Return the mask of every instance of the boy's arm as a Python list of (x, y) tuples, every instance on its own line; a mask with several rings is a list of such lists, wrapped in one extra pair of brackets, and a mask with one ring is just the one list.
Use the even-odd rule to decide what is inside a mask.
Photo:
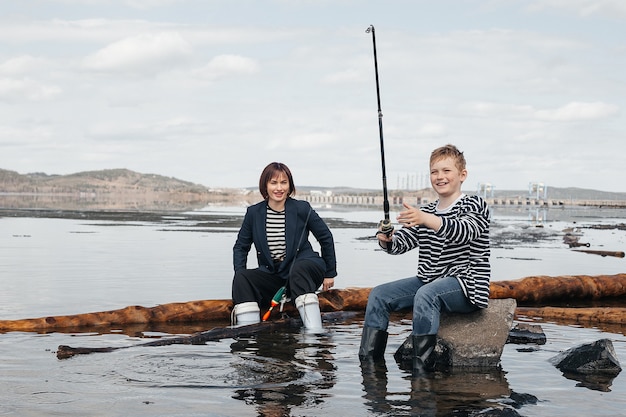
[(490, 213), (486, 202), (479, 197), (468, 197), (464, 202), (463, 208), (458, 217), (452, 218), (442, 218), (442, 226), (437, 232), (438, 235), (445, 236), (449, 241), (461, 244), (471, 242), (481, 238), (484, 233), (488, 232), (490, 220)]

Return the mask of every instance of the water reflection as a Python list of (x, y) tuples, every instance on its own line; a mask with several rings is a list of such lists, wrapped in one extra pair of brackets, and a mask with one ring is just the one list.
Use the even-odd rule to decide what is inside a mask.
[(230, 346), (233, 356), (232, 367), (236, 370), (235, 377), (239, 379), (236, 385), (245, 387), (235, 390), (233, 397), (255, 408), (259, 416), (290, 416), (292, 408), (301, 407), (314, 409), (320, 405), (329, 394), (322, 391), (331, 389), (336, 384), (336, 369), (332, 352), (336, 346), (329, 334), (308, 334), (293, 330), (295, 332), (261, 333), (249, 338), (240, 338)]
[(387, 387), (388, 379), (385, 360), (376, 362), (365, 362), (361, 364), (362, 382), (365, 404), (375, 415), (385, 415), (454, 416), (474, 415), (478, 412), (494, 407), (503, 410), (503, 414), (512, 415), (517, 415), (507, 404), (510, 400), (511, 391), (503, 371), (499, 368), (455, 370), (446, 373), (438, 372), (424, 376), (415, 377), (409, 372), (405, 372), (406, 392), (390, 392)]
[(615, 378), (615, 376), (606, 375), (602, 374), (585, 374), (569, 372), (564, 372), (563, 375), (566, 379), (577, 381), (576, 387), (582, 387), (587, 388), (591, 390), (603, 392), (609, 392), (612, 390), (610, 388)]

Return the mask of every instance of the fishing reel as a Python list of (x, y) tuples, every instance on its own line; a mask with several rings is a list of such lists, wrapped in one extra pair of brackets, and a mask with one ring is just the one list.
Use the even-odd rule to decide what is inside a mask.
[(390, 236), (394, 230), (394, 227), (391, 223), (390, 219), (384, 219), (379, 222), (378, 227), (379, 232), (380, 232), (386, 235), (386, 236)]

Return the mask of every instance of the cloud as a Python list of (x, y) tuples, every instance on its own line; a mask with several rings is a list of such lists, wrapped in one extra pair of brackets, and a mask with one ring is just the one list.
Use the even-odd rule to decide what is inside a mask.
[(366, 77), (363, 71), (359, 71), (352, 69), (342, 71), (330, 74), (322, 78), (322, 83), (327, 84), (341, 84), (346, 83), (370, 81), (371, 77)]
[(595, 120), (607, 118), (616, 115), (619, 111), (618, 106), (600, 102), (571, 102), (559, 108), (548, 110), (538, 110), (535, 114), (538, 119), (548, 121), (571, 122), (587, 120)]
[(441, 124), (435, 123), (427, 123), (421, 126), (420, 126), (416, 133), (418, 137), (443, 137), (447, 135), (447, 130), (445, 126)]
[(40, 71), (43, 69), (49, 69), (49, 62), (45, 59), (34, 57), (30, 55), (21, 55), (9, 59), (0, 64), (0, 74), (7, 75), (22, 75), (26, 73), (30, 73)]
[(596, 15), (613, 18), (626, 19), (626, 3), (622, 0), (541, 0), (534, 1), (529, 5), (529, 9), (535, 12), (551, 8), (564, 10), (572, 12), (581, 17), (588, 17)]
[(195, 72), (198, 77), (211, 80), (236, 75), (250, 75), (259, 72), (259, 63), (253, 59), (244, 56), (227, 54), (214, 57), (211, 61), (203, 67)]
[(110, 72), (135, 73), (144, 72), (153, 73), (176, 66), (187, 59), (192, 53), (192, 46), (177, 32), (161, 32), (136, 35), (113, 43), (85, 58), (83, 65), (85, 69), (101, 72)]
[(0, 101), (8, 101), (12, 102), (19, 101), (43, 101), (51, 99), (59, 94), (63, 91), (60, 87), (53, 85), (47, 85), (28, 78), (0, 78)]

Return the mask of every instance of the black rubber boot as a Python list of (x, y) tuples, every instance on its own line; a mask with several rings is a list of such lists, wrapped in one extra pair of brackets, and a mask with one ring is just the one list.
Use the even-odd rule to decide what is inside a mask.
[(421, 335), (419, 336), (413, 335), (411, 336), (413, 348), (413, 374), (422, 374), (433, 371), (435, 367), (435, 355), (433, 354), (437, 339), (437, 335)]
[(383, 358), (386, 347), (388, 337), (388, 333), (385, 331), (368, 327), (364, 327), (362, 333), (361, 343), (359, 351), (359, 359), (362, 361), (376, 361)]

